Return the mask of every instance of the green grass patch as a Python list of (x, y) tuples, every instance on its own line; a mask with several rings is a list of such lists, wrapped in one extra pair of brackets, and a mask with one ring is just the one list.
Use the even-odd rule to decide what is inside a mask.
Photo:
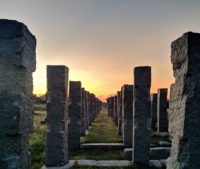
[(110, 159), (115, 160), (123, 160), (124, 156), (123, 153), (123, 149), (100, 149), (96, 148), (98, 149), (87, 149), (71, 150), (69, 152), (69, 159), (72, 160), (86, 159), (91, 160), (112, 160)]
[[(45, 153), (46, 135), (46, 125), (41, 123), (42, 120), (43, 122), (46, 117), (46, 113), (45, 109), (41, 109), (43, 110), (38, 111), (40, 110), (35, 111), (34, 116), (34, 127), (29, 140), (29, 148), (31, 155), (32, 165), (32, 169), (39, 169), (44, 165), (45, 161)], [(45, 108), (45, 104), (37, 104), (37, 106), (44, 108)]]
[(88, 135), (84, 138), (83, 142), (88, 143), (117, 143), (122, 142), (122, 138), (121, 136), (117, 136), (117, 128), (112, 120), (112, 118), (108, 117), (106, 108), (105, 110), (104, 108), (99, 115), (97, 117), (92, 124), (92, 127)]

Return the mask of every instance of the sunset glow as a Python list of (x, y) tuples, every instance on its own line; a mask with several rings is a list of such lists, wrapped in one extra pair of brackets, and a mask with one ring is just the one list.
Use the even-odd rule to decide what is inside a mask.
[(12, 19), (20, 21), (27, 25), (29, 29), (37, 38), (37, 71), (33, 74), (34, 82), (34, 93), (39, 95), (46, 93), (46, 65), (66, 65), (69, 69), (69, 80), (80, 80), (84, 88), (92, 93), (94, 93), (104, 102), (106, 97), (116, 94), (123, 84), (133, 84), (133, 69), (137, 66), (152, 66), (152, 86), (151, 91), (156, 92), (158, 88), (168, 88), (174, 80), (172, 73), (172, 67), (170, 61), (170, 43), (185, 32), (189, 31), (200, 32), (200, 9), (198, 0), (176, 0), (172, 1), (148, 0), (135, 1), (125, 0), (67, 0), (46, 0), (42, 1), (36, 0), (28, 2), (24, 0), (9, 1), (2, 1), (0, 8), (2, 18)]

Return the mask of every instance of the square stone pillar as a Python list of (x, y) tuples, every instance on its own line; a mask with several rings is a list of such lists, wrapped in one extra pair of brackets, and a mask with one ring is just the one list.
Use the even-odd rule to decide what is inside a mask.
[(171, 87), (170, 93), (169, 112), (169, 132), (172, 139), (172, 143), (171, 154), (167, 164), (167, 169), (196, 169), (200, 168), (200, 92), (199, 94), (200, 88), (200, 34), (196, 33), (188, 32), (181, 37), (174, 41), (171, 46), (171, 61), (173, 65), (173, 72), (175, 79), (175, 83)]
[(151, 95), (151, 129), (153, 130), (157, 130), (157, 95), (158, 94), (154, 93), (152, 94)]
[(122, 135), (122, 100), (121, 91), (118, 91), (117, 94), (117, 110), (118, 122), (117, 135)]
[(76, 149), (80, 147), (81, 122), (81, 86), (81, 82), (79, 81), (70, 81), (69, 94), (69, 100), (70, 98), (69, 106), (69, 122), (68, 126), (69, 128), (68, 133), (69, 147), (71, 149)]
[(162, 88), (164, 89), (158, 89), (157, 102), (157, 113), (158, 121), (157, 132), (168, 132), (168, 115), (167, 110), (168, 106), (167, 95), (167, 88)]
[(114, 96), (114, 122), (116, 126), (118, 125), (118, 121), (117, 110), (117, 96)]
[(0, 169), (31, 169), (30, 162), (31, 162), (30, 155), (28, 151), (29, 137), (30, 132), (33, 126), (33, 97), (32, 93), (33, 87), (32, 72), (34, 72), (36, 67), (36, 39), (24, 24), (16, 21), (0, 19)]
[(67, 141), (68, 128), (67, 124), (68, 114), (67, 110), (68, 108), (67, 92), (68, 86), (68, 68), (64, 66), (59, 65), (59, 66), (53, 66), (48, 65), (47, 68), (47, 106), (47, 135), (46, 156), (46, 161), (45, 163), (47, 168), (52, 167), (63, 167), (67, 165), (68, 161), (68, 139)]
[(89, 93), (87, 90), (86, 93), (85, 100), (86, 98), (85, 103), (85, 108), (86, 110), (85, 109), (86, 113), (85, 111), (86, 115), (86, 129), (89, 129)]
[(123, 128), (122, 126), (123, 132), (123, 140), (125, 145), (129, 147), (132, 147), (133, 129), (133, 85), (124, 85), (121, 90), (122, 92), (122, 122)]
[(134, 163), (147, 164), (150, 156), (149, 151), (150, 153), (150, 147), (151, 133), (149, 124), (150, 104), (150, 97), (151, 77), (151, 67), (145, 66), (143, 67), (136, 67), (134, 70), (134, 79), (133, 100), (133, 154), (132, 158)]
[(85, 90), (83, 87), (81, 90), (81, 99), (82, 103), (81, 112), (81, 136), (85, 136), (86, 132), (85, 134), (86, 130), (86, 104), (85, 103), (86, 99), (85, 95), (86, 97)]
[(111, 112), (111, 116), (114, 122), (114, 97), (112, 97), (110, 98)]

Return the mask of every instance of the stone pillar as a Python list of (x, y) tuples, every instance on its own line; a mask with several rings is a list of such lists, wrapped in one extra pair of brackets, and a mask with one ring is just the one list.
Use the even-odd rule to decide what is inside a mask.
[(79, 81), (70, 81), (69, 96), (70, 100), (69, 107), (69, 125), (68, 136), (69, 148), (71, 149), (75, 149), (80, 147), (80, 138), (81, 130), (80, 132), (81, 126), (81, 122), (80, 118), (81, 114), (81, 82)]
[(82, 103), (81, 110), (81, 136), (85, 136), (86, 132), (85, 134), (86, 130), (86, 114), (85, 99), (85, 90), (83, 87), (81, 90), (81, 99)]
[(64, 66), (49, 66), (48, 64), (47, 69), (47, 90), (48, 88), (47, 95), (47, 135), (46, 156), (46, 166), (47, 168), (52, 167), (62, 167), (67, 168), (68, 158), (68, 149), (67, 144), (68, 146), (67, 139), (68, 130), (67, 121), (68, 115), (67, 111), (68, 107), (67, 95), (68, 83), (68, 68)]
[(85, 105), (86, 111), (85, 109), (86, 113), (86, 129), (89, 129), (89, 93), (90, 92), (86, 91), (86, 97), (85, 95), (86, 102), (85, 100)]
[(167, 110), (168, 106), (167, 95), (167, 88), (162, 88), (164, 89), (158, 89), (157, 104), (157, 113), (158, 121), (157, 132), (168, 132), (168, 115)]
[(150, 103), (150, 97), (151, 77), (151, 67), (145, 66), (143, 67), (136, 67), (134, 70), (134, 79), (133, 100), (133, 154), (132, 158), (134, 163), (148, 164), (150, 148), (150, 140), (151, 134), (149, 126)]
[(117, 110), (117, 96), (114, 96), (114, 122), (116, 126), (118, 125), (118, 121)]
[(122, 122), (123, 128), (122, 126), (123, 132), (122, 130), (123, 136), (123, 140), (125, 145), (129, 147), (132, 147), (132, 143), (133, 125), (133, 85), (124, 85), (121, 90), (122, 92)]
[(122, 135), (122, 100), (121, 91), (118, 91), (117, 94), (117, 110), (118, 122), (117, 135)]
[(30, 163), (31, 159), (28, 150), (29, 134), (33, 124), (33, 104), (32, 91), (33, 89), (32, 72), (34, 72), (36, 67), (36, 41), (35, 37), (31, 34), (26, 26), (22, 23), (16, 21), (0, 19), (0, 168), (5, 169), (31, 169)]
[(111, 97), (110, 100), (111, 104), (110, 102), (111, 108), (111, 116), (114, 122), (114, 97)]
[(173, 72), (175, 79), (175, 83), (171, 87), (170, 93), (169, 112), (169, 131), (172, 141), (171, 155), (168, 161), (167, 165), (167, 169), (198, 169), (200, 166), (200, 94), (199, 96), (200, 87), (200, 33), (187, 32), (180, 38), (173, 42), (171, 46), (171, 61), (173, 65)]
[(157, 129), (156, 125), (157, 127), (157, 95), (158, 94), (154, 93), (152, 94), (151, 95), (151, 129), (156, 130)]

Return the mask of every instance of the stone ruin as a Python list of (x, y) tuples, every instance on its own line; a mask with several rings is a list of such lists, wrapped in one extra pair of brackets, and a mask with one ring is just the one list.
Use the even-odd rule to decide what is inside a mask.
[(36, 39), (24, 24), (16, 21), (9, 20), (5, 20), (1, 19), (0, 22), (0, 104), (0, 169), (31, 169), (31, 163), (30, 154), (28, 151), (29, 138), (29, 134), (32, 128), (33, 122), (33, 102), (32, 93), (33, 87), (32, 72), (34, 72), (36, 68)]
[[(200, 153), (200, 130), (199, 132), (200, 110), (199, 104), (200, 97), (198, 93), (200, 90), (199, 74), (200, 66), (200, 34), (189, 32), (173, 42), (171, 46), (171, 59), (175, 79), (175, 83), (171, 85), (169, 105), (168, 108), (167, 89), (159, 89), (157, 94), (153, 94), (150, 100), (151, 74), (151, 68), (147, 66), (145, 67), (136, 67), (134, 70), (134, 85), (124, 85), (116, 95), (107, 99), (108, 105), (108, 114), (118, 126), (118, 134), (123, 136), (124, 144), (132, 147), (132, 161), (135, 163), (148, 164), (153, 155), (158, 158), (158, 152), (162, 153), (163, 149), (150, 149), (151, 128), (159, 132), (169, 132), (172, 142), (171, 154), (167, 161), (167, 169), (198, 169), (200, 165), (199, 157)], [(35, 70), (36, 64), (36, 40), (25, 25), (17, 21), (5, 20), (0, 19), (0, 26), (0, 103), (0, 169), (31, 169), (31, 160), (28, 148), (29, 134), (32, 128), (33, 120), (33, 104), (32, 93), (33, 87), (32, 74)], [(70, 81), (69, 101), (67, 97), (68, 91), (68, 67), (60, 65), (47, 66), (47, 128), (46, 159), (44, 168), (59, 167), (68, 168), (68, 148), (80, 148), (80, 137), (85, 135), (89, 126), (98, 114), (101, 108), (101, 102), (91, 93), (81, 88), (81, 81)], [(149, 118), (151, 118), (151, 127), (149, 124)], [(169, 151), (169, 148), (165, 148), (164, 151)], [(165, 153), (162, 157), (167, 157)]]

